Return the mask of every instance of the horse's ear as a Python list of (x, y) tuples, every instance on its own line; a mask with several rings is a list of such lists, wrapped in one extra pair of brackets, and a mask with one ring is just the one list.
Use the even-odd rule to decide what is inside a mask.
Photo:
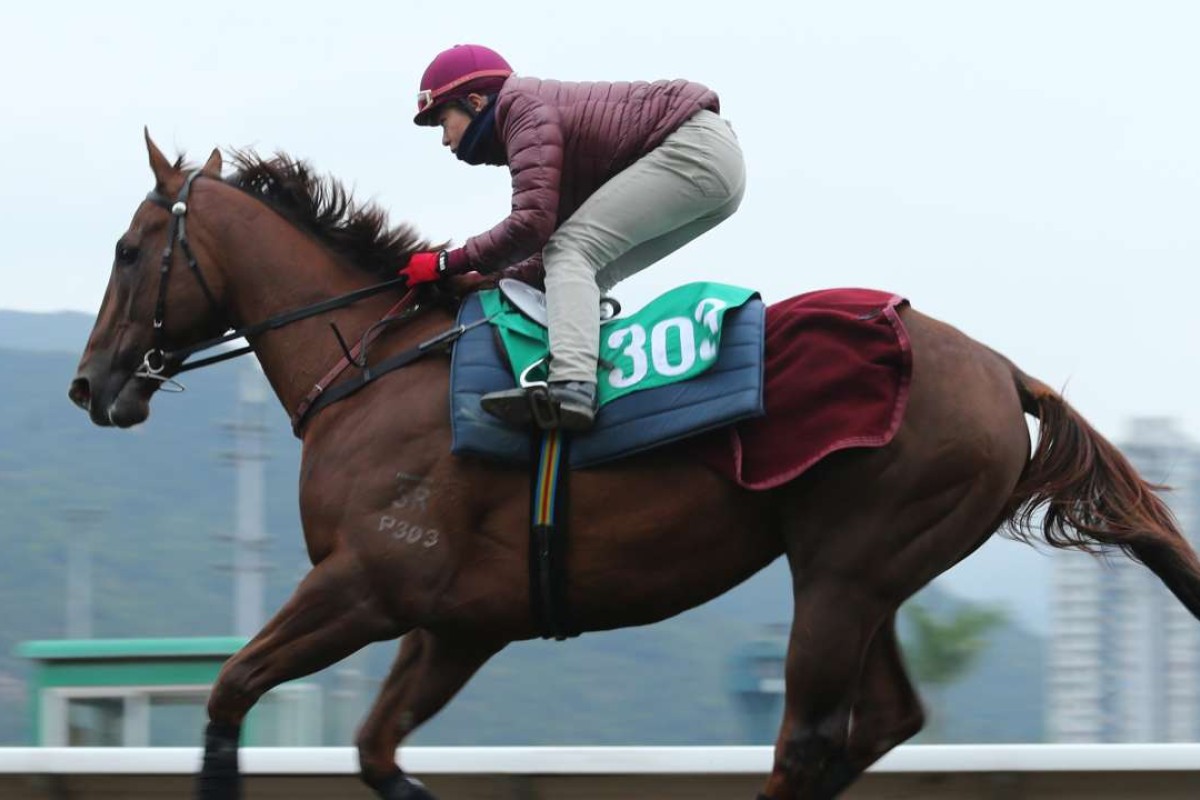
[(219, 149), (214, 148), (212, 152), (202, 168), (201, 172), (206, 175), (217, 178), (221, 178), (222, 162), (222, 157)]
[(144, 134), (149, 156), (149, 163), (156, 180), (156, 188), (160, 189), (165, 186), (168, 178), (173, 172), (171, 164), (152, 140), (148, 131), (148, 127), (144, 127)]

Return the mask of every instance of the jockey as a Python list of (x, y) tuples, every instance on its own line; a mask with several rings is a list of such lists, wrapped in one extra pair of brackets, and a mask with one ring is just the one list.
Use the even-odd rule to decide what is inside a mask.
[[(585, 430), (592, 425), (597, 406), (597, 370), (601, 292), (664, 257), (732, 215), (741, 202), (745, 184), (744, 158), (730, 125), (719, 116), (719, 97), (705, 86), (683, 80), (623, 83), (569, 83), (514, 75), (509, 63), (495, 51), (479, 45), (458, 45), (439, 54), (422, 75), (415, 124), (442, 128), (442, 144), (467, 164), (508, 165), (513, 187), (511, 214), (493, 228), (448, 251), (415, 253), (400, 271), (412, 285), (470, 272), (509, 275), (535, 284), (544, 274), (550, 341), (549, 392), (564, 430)], [(512, 424), (528, 424), (532, 414), (523, 388), (485, 395), (483, 408)]]

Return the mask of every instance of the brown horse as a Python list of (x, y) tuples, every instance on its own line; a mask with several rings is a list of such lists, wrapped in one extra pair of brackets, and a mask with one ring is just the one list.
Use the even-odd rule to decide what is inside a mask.
[[(789, 484), (762, 493), (743, 490), (672, 448), (573, 475), (569, 599), (579, 627), (592, 631), (656, 622), (716, 597), (785, 554), (793, 574), (794, 616), (786, 665), (786, 707), (764, 796), (775, 799), (835, 797), (882, 755), (920, 730), (924, 716), (898, 649), (894, 615), (903, 601), (1011, 522), (1019, 536), (1032, 536), (1034, 511), (1045, 508), (1038, 532), (1055, 547), (1119, 547), (1150, 567), (1194, 614), (1200, 613), (1200, 565), (1151, 486), (1055, 392), (955, 329), (908, 308), (903, 313), (915, 360), (910, 399), (901, 428), (888, 446), (837, 452)], [(245, 714), (270, 688), (327, 667), (374, 641), (403, 637), (395, 663), (357, 736), (362, 778), (383, 798), (433, 797), (396, 765), (399, 742), (445, 705), (486, 661), (509, 643), (536, 636), (528, 590), (528, 474), (450, 455), (447, 360), (422, 359), (316, 415), (304, 430), (299, 502), (312, 570), (266, 627), (225, 665), (211, 693), (204, 765), (197, 782), (199, 798), (238, 798), (237, 740)], [(128, 427), (146, 419), (152, 394), (180, 365), (161, 353), (377, 282), (414, 250), (427, 247), (407, 229), (387, 230), (381, 211), (353, 207), (336, 183), (318, 181), (293, 162), (240, 156), (238, 173), (223, 181), (216, 150), (192, 182), (179, 164), (170, 163), (146, 136), (156, 188), (118, 241), (110, 282), (69, 395), (98, 425)], [(249, 338), (284, 409), (292, 410), (343, 353), (328, 323), (357, 337), (397, 300), (392, 291)], [(373, 360), (403, 350), (452, 326), (451, 313), (435, 305), (384, 331), (371, 351)], [(424, 532), (417, 542), (380, 531), (381, 516), (394, 514)], [(184, 218), (191, 247), (170, 249), (169, 236)], [(1038, 445), (1031, 458), (1026, 413), (1041, 420)], [(187, 205), (173, 222), (169, 199), (188, 191)]]

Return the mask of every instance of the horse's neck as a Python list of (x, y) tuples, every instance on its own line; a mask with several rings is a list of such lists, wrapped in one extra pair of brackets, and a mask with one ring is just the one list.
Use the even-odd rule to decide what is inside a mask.
[[(370, 275), (343, 264), (313, 240), (270, 212), (259, 215), (256, 226), (227, 225), (220, 234), (229, 309), (234, 323), (241, 325), (257, 323), (367, 286), (378, 281)], [(285, 410), (290, 414), (343, 354), (330, 326), (332, 322), (351, 345), (396, 302), (396, 294), (387, 292), (340, 309), (291, 323), (256, 337), (251, 343), (267, 377)]]

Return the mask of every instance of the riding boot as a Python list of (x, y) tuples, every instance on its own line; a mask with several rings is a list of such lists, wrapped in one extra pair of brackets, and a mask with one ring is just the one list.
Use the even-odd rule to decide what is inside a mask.
[(595, 382), (572, 381), (550, 382), (549, 389), (550, 395), (558, 410), (559, 427), (564, 430), (579, 432), (589, 430), (593, 425), (598, 407), (597, 386)]

